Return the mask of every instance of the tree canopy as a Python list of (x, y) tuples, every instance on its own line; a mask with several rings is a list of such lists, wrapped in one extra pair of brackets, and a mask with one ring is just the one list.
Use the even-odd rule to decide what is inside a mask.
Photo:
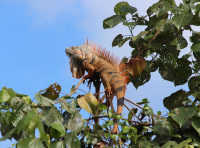
[[(200, 66), (200, 32), (193, 29), (193, 26), (200, 26), (200, 0), (185, 0), (177, 6), (175, 0), (160, 0), (148, 8), (146, 16), (140, 16), (137, 12), (137, 8), (131, 6), (126, 2), (117, 3), (114, 7), (114, 15), (103, 20), (103, 29), (110, 29), (121, 23), (130, 30), (130, 35), (119, 34), (113, 39), (112, 46), (122, 47), (127, 41), (132, 50), (130, 58), (124, 57), (121, 63), (126, 63), (128, 66), (127, 70), (130, 74), (130, 80), (129, 85), (133, 84), (136, 89), (149, 81), (151, 77), (151, 73), (157, 70), (163, 79), (172, 82), (175, 86), (188, 84), (189, 91), (181, 89), (167, 96), (163, 100), (163, 105), (169, 110), (164, 116), (160, 111), (155, 114), (149, 104), (149, 100), (145, 98), (141, 102), (135, 103), (126, 98), (125, 100), (136, 107), (130, 108), (124, 104), (125, 107), (130, 111), (127, 119), (115, 114), (112, 103), (110, 111), (107, 105), (98, 103), (99, 94), (80, 94), (76, 97), (72, 97), (83, 80), (76, 86), (71, 87), (70, 94), (61, 96), (61, 86), (55, 83), (35, 94), (35, 99), (31, 99), (28, 95), (19, 94), (11, 88), (3, 87), (0, 92), (0, 115), (1, 131), (2, 137), (0, 141), (13, 138), (17, 141), (16, 148), (23, 148), (25, 147), (50, 148), (58, 147), (63, 148), (67, 147), (71, 148), (88, 147), (105, 147), (108, 143), (110, 137), (115, 139), (114, 146), (125, 147), (153, 148), (182, 147), (200, 147), (200, 110), (199, 106), (200, 98), (200, 78), (199, 74)], [(120, 129), (117, 134), (110, 134), (111, 126), (114, 125), (112, 118), (119, 119)], [(85, 120), (80, 113), (80, 109), (84, 109), (92, 115)], [(144, 30), (135, 36), (132, 32), (138, 26), (145, 26)], [(193, 34), (189, 37), (184, 37), (183, 34), (187, 29)], [(181, 55), (181, 50), (187, 47), (187, 53)], [(188, 49), (188, 40), (193, 44)], [(39, 132), (39, 137), (36, 136), (36, 128)], [(129, 13), (131, 18), (126, 17)]]

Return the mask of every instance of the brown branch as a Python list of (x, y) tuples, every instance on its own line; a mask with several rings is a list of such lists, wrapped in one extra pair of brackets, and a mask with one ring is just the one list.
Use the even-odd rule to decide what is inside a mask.
[(170, 37), (161, 43), (162, 44), (163, 44), (168, 41), (172, 38), (176, 36), (178, 34), (184, 30), (188, 27), (200, 17), (198, 17), (195, 19), (190, 23), (183, 29), (181, 29), (174, 35)]
[(139, 120), (141, 119), (135, 114), (124, 104), (124, 105), (135, 117)]
[(80, 82), (79, 82), (75, 88), (68, 96), (70, 96), (75, 93), (78, 88), (80, 85), (85, 79), (84, 77), (83, 77)]
[(144, 109), (142, 107), (135, 103), (126, 98), (124, 98), (125, 100), (129, 102), (142, 109)]
[(96, 119), (94, 118), (99, 118), (110, 117), (108, 116), (95, 116), (87, 119), (87, 120)]
[[(122, 140), (121, 142), (121, 137), (118, 137), (119, 140), (119, 144), (120, 148), (122, 148), (121, 144)], [(119, 133), (119, 128), (118, 126), (117, 133), (118, 135)]]
[[(142, 109), (143, 111), (143, 108), (137, 104), (133, 102), (126, 98), (124, 98), (125, 100), (129, 102)], [(160, 117), (155, 114), (152, 115), (155, 116), (156, 118)]]
[[(136, 58), (138, 58), (141, 54), (147, 50), (148, 50), (148, 47), (151, 42), (155, 40), (155, 39), (158, 35), (160, 33), (160, 29), (158, 29), (158, 30), (154, 36), (150, 41), (144, 48), (141, 52), (140, 51)], [(167, 14), (168, 13), (166, 13), (163, 18), (164, 20), (165, 18)]]
[(104, 94), (102, 98), (100, 100), (101, 103), (103, 103), (103, 101), (106, 97), (106, 94)]
[(144, 48), (140, 53), (139, 51), (139, 54), (135, 57), (137, 58), (144, 52), (149, 49), (148, 48), (148, 47), (150, 43), (154, 40), (155, 40), (155, 39), (160, 32), (160, 30), (159, 28), (155, 35), (150, 41)]

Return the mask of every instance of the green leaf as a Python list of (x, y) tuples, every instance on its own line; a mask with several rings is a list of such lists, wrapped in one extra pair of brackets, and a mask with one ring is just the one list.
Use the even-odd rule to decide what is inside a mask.
[(16, 128), (14, 128), (8, 132), (1, 138), (0, 137), (0, 141), (4, 141), (8, 139), (10, 136), (11, 135), (18, 129)]
[(2, 89), (0, 92), (0, 104), (2, 102), (6, 102), (11, 98), (7, 90), (6, 89)]
[(80, 141), (75, 134), (76, 133), (70, 132), (72, 133), (67, 133), (65, 137), (65, 143), (68, 148), (80, 148), (81, 146)]
[(192, 55), (189, 53), (184, 55), (180, 58), (183, 59), (187, 59)]
[(180, 143), (175, 147), (180, 148), (187, 146), (189, 142), (190, 143), (192, 140), (193, 139), (189, 138), (188, 139)]
[(60, 140), (62, 141), (58, 141), (51, 143), (52, 144), (48, 147), (51, 148), (66, 148), (65, 145), (64, 141)]
[(156, 133), (161, 134), (167, 135), (171, 134), (172, 130), (173, 132), (173, 127), (171, 123), (168, 121), (162, 120), (164, 121), (159, 122), (161, 123), (156, 123), (153, 128), (154, 132), (158, 132)]
[(152, 118), (153, 114), (153, 110), (150, 106), (146, 105), (144, 107), (144, 111), (143, 111), (148, 117), (150, 115)]
[(193, 76), (195, 77), (191, 77), (188, 83), (188, 87), (189, 87), (191, 93), (196, 93), (197, 91), (197, 94), (200, 90), (199, 88), (200, 86), (200, 76)]
[(171, 136), (163, 135), (164, 134), (160, 135), (162, 134), (157, 134), (155, 138), (154, 137), (154, 142), (155, 142), (159, 143), (157, 144), (166, 143), (172, 139), (172, 137)]
[(129, 5), (124, 5), (119, 8), (120, 11), (125, 13), (125, 14), (129, 13), (132, 14), (136, 12), (137, 12), (137, 8), (133, 7)]
[(52, 124), (50, 123), (57, 122), (63, 123), (63, 118), (60, 113), (57, 109), (56, 107), (51, 107), (53, 108), (45, 108), (42, 112), (42, 118), (47, 126), (49, 126)]
[(89, 93), (88, 93), (84, 96), (83, 97), (91, 109), (93, 114), (95, 115), (97, 112), (97, 107), (99, 104), (98, 100), (97, 100), (93, 94)]
[(17, 132), (20, 132), (20, 130), (33, 120), (37, 115), (38, 114), (34, 111), (29, 112), (23, 119), (21, 119), (17, 126)]
[(157, 115), (161, 115), (161, 111), (157, 111)]
[(17, 127), (18, 123), (22, 120), (22, 117), (23, 119), (25, 115), (23, 114), (25, 113), (20, 112), (15, 114), (16, 115), (13, 120), (12, 122), (13, 126)]
[(107, 106), (103, 104), (100, 104), (98, 107), (99, 110), (106, 110), (107, 108)]
[(104, 18), (103, 24), (103, 28), (106, 29), (110, 28), (110, 26), (106, 24), (106, 22), (114, 18), (116, 15), (112, 15), (114, 16), (109, 17), (105, 19)]
[(149, 81), (151, 76), (150, 73), (147, 72), (143, 70), (143, 72), (135, 77), (134, 78), (131, 74), (130, 77), (130, 82), (132, 82), (132, 83), (136, 89), (140, 86), (143, 85)]
[(192, 74), (192, 70), (190, 66), (184, 65), (180, 65), (182, 66), (178, 66), (175, 70), (176, 75), (174, 83), (175, 86), (180, 85), (181, 85), (185, 84), (188, 80), (188, 79)]
[(85, 124), (84, 120), (80, 114), (81, 113), (77, 112), (72, 115), (70, 114), (67, 114), (65, 118), (64, 125), (67, 129), (74, 131), (76, 133), (80, 133), (83, 128), (84, 128)]
[(193, 54), (196, 60), (200, 61), (200, 53), (198, 52), (193, 52)]
[(194, 67), (194, 69), (193, 69), (196, 74), (200, 69), (200, 62), (196, 61), (194, 63), (193, 61)]
[[(188, 128), (184, 130), (183, 133), (183, 137), (191, 138), (195, 140), (193, 141), (198, 141), (199, 142), (200, 137), (198, 132), (193, 128)], [(190, 123), (190, 125), (191, 125), (191, 124)]]
[(43, 142), (45, 140), (46, 141), (46, 145), (48, 145), (48, 138), (44, 130), (44, 127), (41, 119), (39, 119), (38, 128), (38, 129), (40, 133), (40, 137)]
[(172, 137), (181, 138), (182, 138), (181, 135), (175, 134), (177, 135), (172, 135)]
[(181, 14), (175, 15), (172, 19), (173, 24), (177, 26), (178, 30), (183, 26), (187, 25), (192, 19), (193, 15), (192, 13), (187, 13), (189, 14)]
[(188, 96), (186, 96), (187, 94), (187, 93), (181, 89), (177, 91), (178, 92), (173, 93), (168, 97), (164, 98), (163, 103), (165, 107), (169, 110), (173, 110), (173, 109), (178, 107), (182, 107), (185, 106), (181, 103), (185, 100), (183, 99)]
[(55, 129), (61, 133), (61, 136), (64, 136), (65, 134), (65, 129), (63, 125), (61, 124), (63, 123), (57, 122), (53, 122), (52, 124), (51, 122), (51, 127)]
[[(170, 61), (168, 62), (167, 60), (167, 63), (172, 63), (171, 64), (175, 63), (175, 60), (179, 58), (178, 57), (180, 52), (181, 51), (176, 49), (178, 48), (174, 45), (171, 45), (167, 44), (166, 47), (168, 52), (164, 51), (165, 52), (161, 52), (165, 54), (166, 53), (170, 54), (165, 56), (164, 57), (168, 60)], [(161, 55), (160, 59), (162, 57)]]
[(17, 143), (17, 148), (44, 148), (44, 147), (41, 141), (40, 140), (40, 139), (32, 137), (30, 138), (28, 138), (24, 139)]
[(163, 145), (162, 148), (168, 148), (172, 147), (176, 148), (177, 144), (175, 141), (169, 141)]
[(128, 14), (128, 12), (124, 12), (119, 9), (123, 6), (128, 6), (130, 5), (126, 2), (120, 2), (116, 4), (114, 8), (114, 11), (116, 15), (124, 15)]
[(28, 133), (31, 134), (34, 132), (35, 132), (36, 129), (38, 125), (40, 118), (41, 117), (37, 116), (28, 124)]
[(157, 16), (158, 17), (164, 15), (166, 13), (168, 13), (166, 12), (171, 10), (171, 7), (169, 3), (165, 2), (159, 2), (155, 4), (150, 7), (151, 11), (155, 13)]
[(193, 45), (192, 43), (191, 50), (195, 52), (200, 52), (200, 43), (194, 43)]
[(193, 43), (199, 43), (200, 41), (200, 32), (196, 32), (196, 31), (192, 33), (192, 36), (190, 36), (190, 41)]
[(73, 85), (70, 90), (70, 93), (72, 93), (75, 88), (75, 85)]
[(140, 40), (138, 39), (143, 38), (141, 37), (145, 35), (150, 31), (144, 31), (140, 32), (137, 36), (133, 37), (132, 36), (132, 40), (133, 44), (135, 44)]
[(194, 119), (193, 118), (192, 125), (194, 128), (199, 134), (200, 136), (200, 118), (199, 117)]
[(62, 108), (66, 110), (68, 112), (72, 114), (73, 113), (77, 111), (75, 106), (76, 105), (72, 103), (72, 104), (66, 102), (64, 98), (62, 96), (60, 99), (59, 97), (59, 101), (60, 103)]
[(171, 116), (173, 119), (174, 120), (178, 123), (179, 123), (180, 127), (181, 127), (186, 123), (188, 119), (194, 116), (196, 112), (196, 109), (192, 107), (187, 108), (183, 107), (179, 107), (177, 108), (176, 108), (172, 111), (173, 115)]
[(126, 20), (126, 17), (122, 15), (116, 15), (114, 16), (110, 19), (105, 22), (105, 24), (109, 26), (111, 28), (115, 27), (117, 25), (122, 22)]
[(62, 98), (67, 99), (72, 99), (72, 97), (71, 96), (65, 95), (66, 96), (62, 96)]
[(27, 103), (25, 104), (30, 104), (31, 102), (31, 98), (28, 96), (23, 96), (22, 99), (23, 100)]
[(157, 63), (159, 66), (159, 72), (162, 78), (166, 80), (171, 81), (173, 82), (175, 78), (175, 71), (172, 65), (168, 63), (164, 63), (162, 59), (157, 59)]
[(2, 137), (6, 135), (9, 131), (13, 129), (13, 127), (12, 123), (7, 124), (6, 122), (1, 122), (1, 130), (0, 128)]
[(112, 47), (117, 46), (118, 43), (123, 40), (123, 38), (122, 34), (118, 34), (120, 35), (117, 35), (114, 39), (112, 43)]
[[(187, 66), (191, 64), (192, 63), (188, 60), (186, 60), (188, 59), (183, 57), (178, 59), (177, 58), (177, 62), (179, 66), (186, 65)], [(190, 56), (190, 55), (189, 54), (189, 56)], [(189, 58), (189, 57), (188, 56), (188, 58)]]
[(197, 4), (195, 10), (194, 11), (197, 15), (200, 11), (200, 4)]
[(186, 65), (181, 65), (183, 66), (178, 66), (175, 70), (176, 76), (180, 77), (187, 78), (192, 75), (192, 71), (191, 67)]
[(13, 89), (12, 88), (8, 88), (7, 90), (12, 100), (13, 97), (17, 97), (16, 96), (17, 93), (13, 91)]
[(154, 49), (152, 50), (155, 51), (162, 48), (161, 44), (159, 43), (152, 42), (149, 44), (149, 48), (150, 48)]
[(128, 133), (130, 131), (130, 127), (128, 126), (124, 126), (122, 129), (122, 133)]
[(124, 25), (129, 27), (136, 26), (136, 22), (123, 22), (123, 26)]
[(169, 44), (172, 45), (176, 45), (177, 46), (177, 50), (183, 49), (183, 48), (187, 47), (188, 44), (186, 39), (181, 35), (182, 36), (179, 36), (173, 39)]
[(51, 137), (52, 137), (58, 140), (61, 136), (61, 133), (57, 130), (53, 128), (52, 129), (51, 127), (50, 132)]
[[(128, 114), (128, 120), (132, 120), (133, 115), (130, 111)], [(137, 113), (138, 109), (136, 108), (132, 108), (131, 110), (135, 115)]]
[(45, 106), (52, 106), (56, 103), (55, 102), (46, 97), (45, 97), (38, 93), (35, 94), (35, 100), (36, 98), (37, 102)]
[(155, 146), (159, 144), (157, 142), (149, 141), (139, 141), (139, 147), (142, 148), (151, 148), (151, 146)]
[(189, 143), (196, 147), (199, 147), (200, 145), (200, 143), (195, 141), (196, 142), (193, 142)]
[(146, 61), (146, 66), (144, 70), (149, 73), (150, 72), (155, 72), (157, 70), (158, 66), (158, 63), (157, 65), (156, 61), (151, 62), (153, 61)]
[(125, 38), (119, 42), (118, 42), (117, 46), (118, 44), (119, 48), (121, 48), (125, 42), (129, 40), (130, 38), (131, 40), (131, 37), (127, 37)]

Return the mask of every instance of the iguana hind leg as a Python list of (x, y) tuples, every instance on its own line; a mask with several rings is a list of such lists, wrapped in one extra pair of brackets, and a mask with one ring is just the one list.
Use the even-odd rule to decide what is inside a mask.
[(105, 90), (108, 94), (109, 98), (112, 94), (112, 90), (110, 85), (109, 80), (106, 75), (105, 73), (101, 73), (100, 76), (101, 79), (103, 83)]

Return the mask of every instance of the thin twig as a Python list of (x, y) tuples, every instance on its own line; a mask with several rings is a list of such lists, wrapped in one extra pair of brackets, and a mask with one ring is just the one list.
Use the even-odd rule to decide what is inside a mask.
[(195, 19), (190, 23), (183, 29), (181, 29), (174, 35), (170, 37), (161, 43), (162, 44), (163, 44), (169, 40), (174, 37), (188, 27), (200, 17), (198, 17)]
[[(121, 143), (121, 137), (118, 138), (120, 142), (119, 143), (120, 148), (122, 148), (120, 141)], [(117, 133), (118, 135), (119, 133), (119, 128), (118, 126)]]
[[(143, 111), (143, 108), (137, 104), (133, 102), (126, 98), (123, 98), (126, 100), (138, 107), (142, 109)], [(159, 117), (155, 114), (152, 115), (155, 116), (157, 118)]]
[(87, 120), (96, 119), (94, 118), (99, 118), (110, 117), (108, 116), (95, 116), (87, 119)]
[[(149, 44), (156, 39), (156, 38), (160, 32), (160, 29), (158, 29), (158, 30), (154, 36), (150, 41), (144, 48), (140, 53), (139, 51), (139, 54), (135, 57), (138, 58), (144, 51), (148, 50)], [(165, 18), (167, 14), (168, 13), (166, 13), (163, 18), (164, 20)]]
[(81, 80), (75, 88), (68, 96), (70, 96), (75, 93), (78, 88), (80, 85), (85, 79), (86, 78), (82, 78)]
[(141, 119), (135, 114), (124, 104), (124, 105), (135, 117), (139, 120)]

